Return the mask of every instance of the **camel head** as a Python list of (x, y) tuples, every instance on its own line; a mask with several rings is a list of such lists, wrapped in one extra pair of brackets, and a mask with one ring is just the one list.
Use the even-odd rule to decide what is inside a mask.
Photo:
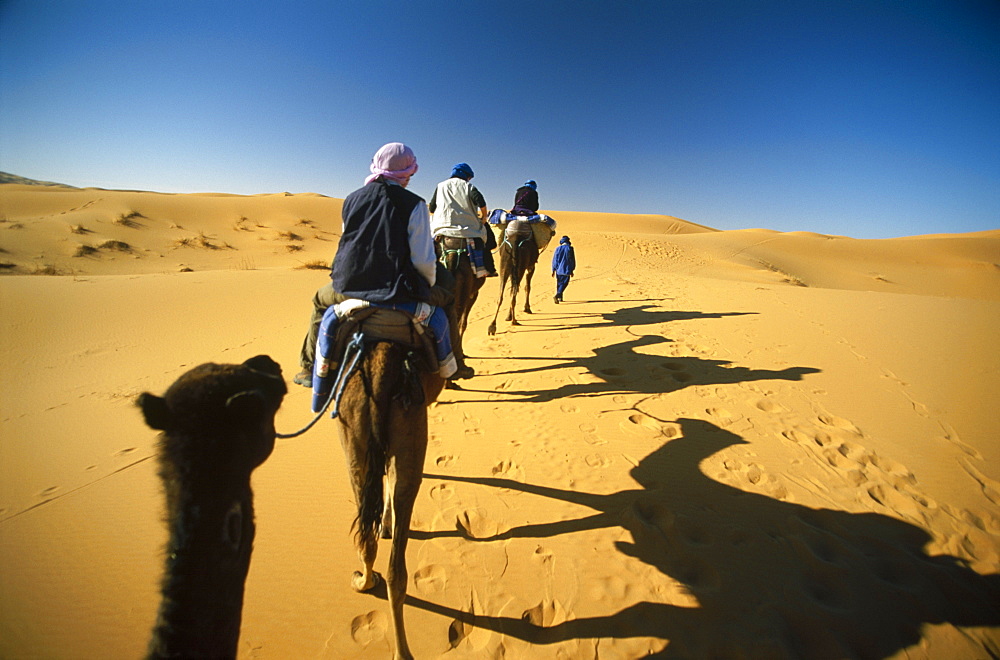
[(267, 459), (274, 447), (274, 417), (287, 391), (279, 365), (264, 354), (237, 365), (207, 363), (194, 368), (184, 374), (160, 397), (146, 392), (136, 400), (149, 427), (163, 431), (165, 457), (185, 472), (223, 468), (244, 470), (248, 473)]
[(275, 440), (274, 417), (287, 390), (278, 364), (266, 356), (257, 356), (239, 365), (204, 364), (184, 373), (161, 397), (145, 392), (136, 400), (149, 427), (162, 431), (159, 455), (160, 473), (166, 493), (169, 532), (160, 610), (150, 644), (149, 657), (236, 657), (244, 589), (255, 531), (250, 473), (272, 454)]

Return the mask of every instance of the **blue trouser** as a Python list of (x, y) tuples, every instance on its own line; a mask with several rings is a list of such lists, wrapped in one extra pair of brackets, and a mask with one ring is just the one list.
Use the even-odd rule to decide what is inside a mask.
[(556, 293), (555, 295), (561, 299), (564, 292), (568, 285), (570, 281), (571, 277), (570, 275), (556, 275)]
[[(326, 310), (320, 325), (316, 348), (316, 357), (313, 368), (313, 397), (312, 406), (313, 412), (319, 412), (328, 398), (337, 375), (337, 368), (329, 366), (338, 362), (341, 356), (333, 355), (335, 348), (335, 339), (338, 322), (338, 305), (333, 305)], [(430, 306), (425, 303), (401, 303), (397, 304), (380, 304), (374, 306), (405, 311), (417, 317), (423, 325), (430, 328), (434, 332), (435, 351), (439, 364), (439, 373), (444, 379), (452, 376), (457, 369), (457, 363), (452, 351), (448, 321), (444, 308)]]

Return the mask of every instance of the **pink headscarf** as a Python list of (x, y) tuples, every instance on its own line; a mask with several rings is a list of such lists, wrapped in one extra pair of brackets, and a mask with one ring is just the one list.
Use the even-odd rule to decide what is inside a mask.
[(370, 168), (371, 174), (365, 180), (366, 185), (381, 176), (405, 186), (418, 168), (415, 156), (412, 150), (404, 144), (397, 142), (393, 142), (385, 145), (378, 150), (374, 156)]

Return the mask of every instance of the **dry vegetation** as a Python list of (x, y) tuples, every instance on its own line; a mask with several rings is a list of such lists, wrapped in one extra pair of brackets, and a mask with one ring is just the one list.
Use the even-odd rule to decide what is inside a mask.
[(138, 218), (146, 218), (142, 213), (133, 210), (127, 213), (120, 214), (113, 222), (114, 224), (131, 228), (137, 228), (141, 226), (136, 220)]

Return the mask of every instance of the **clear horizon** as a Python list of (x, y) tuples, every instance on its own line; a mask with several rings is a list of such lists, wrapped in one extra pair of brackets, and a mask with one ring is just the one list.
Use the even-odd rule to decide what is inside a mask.
[(544, 209), (668, 215), (720, 229), (762, 228), (875, 238), (999, 229), (1000, 216), (1000, 4), (993, 2), (803, 2), (467, 3), (290, 2), (276, 8), (267, 3), (34, 2), (7, 0), (0, 5), (0, 171), (81, 187), (245, 194), (311, 192), (342, 198), (361, 184), (373, 153), (386, 141), (404, 141), (415, 150), (420, 167), (410, 189), (426, 197), (460, 160), (471, 164), (490, 208), (509, 207), (515, 188), (528, 178), (537, 180)]

